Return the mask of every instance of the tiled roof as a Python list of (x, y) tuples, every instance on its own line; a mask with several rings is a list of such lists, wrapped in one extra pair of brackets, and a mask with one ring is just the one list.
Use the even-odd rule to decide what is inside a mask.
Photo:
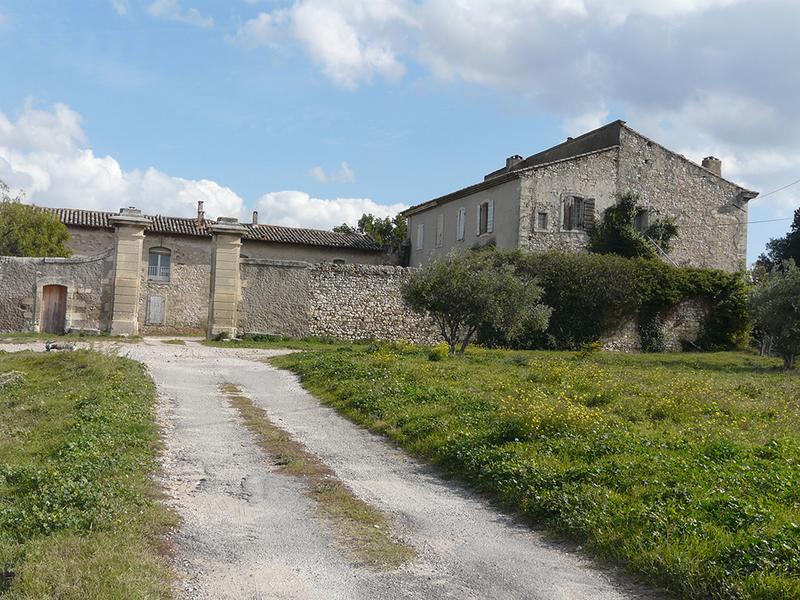
[[(332, 231), (287, 227), (265, 224), (244, 224), (243, 239), (265, 242), (355, 249), (373, 251), (381, 250), (380, 246), (369, 236), (358, 233), (337, 233)], [(207, 225), (215, 223), (211, 220), (207, 220), (199, 227), (196, 219), (156, 215), (146, 217), (151, 219), (151, 224), (146, 227), (147, 232), (190, 236), (211, 237)], [(55, 213), (66, 226), (113, 229), (109, 219), (118, 213), (62, 208), (40, 208)]]
[(369, 250), (380, 250), (378, 244), (369, 236), (358, 233), (339, 233), (331, 231), (288, 227), (265, 224), (254, 225), (245, 223), (246, 232), (243, 239), (282, 243), (297, 244), (319, 246), (342, 247)]

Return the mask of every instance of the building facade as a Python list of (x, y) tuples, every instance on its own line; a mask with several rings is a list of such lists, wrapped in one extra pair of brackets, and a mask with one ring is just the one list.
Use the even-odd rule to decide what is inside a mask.
[(409, 224), (410, 266), (420, 266), (454, 252), (489, 244), (508, 249), (517, 248), (533, 251), (562, 250), (582, 250), (587, 247), (590, 231), (606, 209), (617, 202), (619, 195), (629, 192), (637, 193), (644, 210), (637, 225), (644, 229), (653, 218), (672, 217), (679, 230), (665, 259), (678, 265), (735, 271), (744, 267), (746, 256), (748, 201), (758, 195), (721, 177), (721, 161), (710, 156), (699, 165), (643, 136), (619, 120), (605, 126), (526, 158), (514, 156), (507, 159), (506, 166), (487, 175), (483, 181), (413, 207), (404, 212)]

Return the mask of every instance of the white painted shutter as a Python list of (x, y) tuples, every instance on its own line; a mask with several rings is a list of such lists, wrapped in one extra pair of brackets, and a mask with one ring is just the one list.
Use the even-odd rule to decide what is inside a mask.
[(416, 249), (419, 250), (423, 249), (424, 245), (424, 224), (420, 222), (417, 226), (417, 240)]
[(476, 236), (480, 236), (481, 232), (480, 228), (481, 224), (481, 204), (477, 204), (479, 205), (476, 208)]
[(436, 247), (441, 247), (443, 244), (444, 222), (444, 213), (437, 215), (436, 241), (435, 239)]
[(494, 210), (494, 200), (490, 200), (488, 203), (487, 218), (487, 232), (492, 234), (493, 230)]
[(465, 236), (465, 221), (466, 209), (463, 207), (461, 207), (458, 212), (457, 229), (457, 240), (463, 240)]
[(148, 324), (155, 325), (163, 325), (165, 322), (165, 298), (162, 296), (149, 295), (148, 318)]

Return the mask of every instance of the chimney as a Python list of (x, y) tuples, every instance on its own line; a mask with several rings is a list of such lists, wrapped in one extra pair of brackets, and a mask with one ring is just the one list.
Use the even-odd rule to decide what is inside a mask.
[(707, 156), (702, 161), (702, 166), (706, 169), (718, 176), (721, 176), (722, 161), (718, 158), (711, 156)]
[(205, 203), (202, 201), (198, 201), (197, 206), (197, 224), (199, 228), (204, 225), (205, 221), (203, 205)]
[(506, 171), (510, 171), (518, 164), (523, 161), (522, 156), (518, 155), (514, 155), (506, 158)]
[(254, 210), (252, 214), (252, 223), (253, 225), (257, 225), (258, 223), (258, 211), (256, 211)]

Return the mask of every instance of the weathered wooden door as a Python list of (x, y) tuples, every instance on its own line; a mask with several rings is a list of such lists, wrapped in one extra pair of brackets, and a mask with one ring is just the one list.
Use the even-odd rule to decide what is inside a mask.
[(43, 289), (42, 316), (41, 321), (41, 331), (48, 333), (63, 334), (65, 330), (65, 324), (67, 297), (67, 287), (59, 285), (45, 285)]
[(153, 295), (149, 297), (149, 303), (147, 323), (151, 325), (165, 325), (165, 298), (162, 296), (157, 296)]

